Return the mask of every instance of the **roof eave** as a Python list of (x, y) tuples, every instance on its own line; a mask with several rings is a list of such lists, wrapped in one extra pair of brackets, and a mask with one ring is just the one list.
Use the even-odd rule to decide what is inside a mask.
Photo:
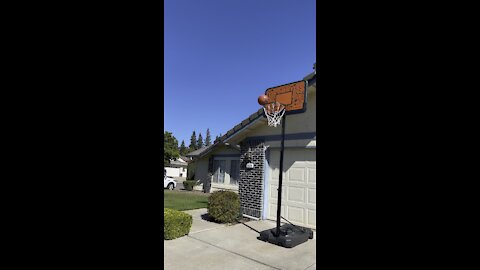
[[(228, 133), (220, 138), (223, 140), (220, 140), (216, 143), (210, 148), (196, 156), (196, 159), (202, 158), (210, 153), (215, 149), (220, 146), (226, 145), (227, 146), (231, 146), (231, 145), (227, 143), (234, 137), (240, 134), (245, 131), (248, 127), (252, 125), (261, 119), (262, 119), (263, 114), (263, 108), (250, 116), (256, 115), (253, 119), (247, 118), (248, 122), (244, 121), (243, 121), (232, 129), (227, 132)], [(236, 149), (233, 145), (232, 147)], [(262, 113), (258, 113), (261, 111)]]

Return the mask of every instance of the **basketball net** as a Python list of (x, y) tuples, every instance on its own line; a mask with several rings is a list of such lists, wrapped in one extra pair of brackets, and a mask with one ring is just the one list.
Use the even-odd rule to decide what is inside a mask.
[(274, 127), (278, 126), (281, 122), (281, 118), (282, 118), (285, 112), (285, 106), (278, 102), (275, 102), (264, 105), (264, 111), (268, 121), (268, 126), (272, 126)]

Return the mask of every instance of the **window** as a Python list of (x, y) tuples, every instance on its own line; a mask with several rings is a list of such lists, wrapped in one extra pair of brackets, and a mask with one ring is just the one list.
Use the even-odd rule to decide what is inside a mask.
[(226, 160), (214, 160), (214, 170), (215, 172), (213, 178), (213, 182), (218, 183), (224, 183), (225, 175)]
[(230, 177), (230, 184), (233, 185), (238, 185), (238, 182), (240, 178), (239, 161), (240, 160), (231, 160)]

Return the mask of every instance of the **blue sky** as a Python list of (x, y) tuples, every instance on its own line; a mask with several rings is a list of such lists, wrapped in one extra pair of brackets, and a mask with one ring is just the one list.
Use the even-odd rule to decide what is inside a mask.
[(190, 143), (190, 137), (193, 131), (205, 138), (208, 127), (213, 141), (217, 135), (222, 135), (260, 108), (256, 99), (268, 88), (299, 80), (313, 71), (313, 64), (316, 60), (316, 0), (165, 0), (164, 51), (164, 130), (173, 133), (179, 143), (184, 140), (187, 147)]

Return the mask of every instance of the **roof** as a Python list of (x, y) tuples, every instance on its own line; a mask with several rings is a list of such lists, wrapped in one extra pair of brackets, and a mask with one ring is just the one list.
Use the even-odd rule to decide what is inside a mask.
[(311, 80), (316, 78), (316, 63), (314, 63), (314, 69), (315, 71), (307, 75), (307, 76), (302, 79), (309, 82), (310, 85), (312, 83), (310, 82)]
[(263, 108), (261, 108), (256, 112), (252, 114), (247, 118), (242, 121), (237, 125), (233, 128), (226, 132), (226, 134), (219, 138), (215, 140), (213, 144), (208, 147), (204, 147), (188, 154), (187, 155), (187, 156), (191, 156), (193, 158), (199, 158), (206, 155), (218, 146), (223, 145), (225, 140), (245, 127), (262, 117), (264, 117)]
[[(263, 107), (258, 110), (245, 119), (228, 131), (222, 136), (214, 141), (214, 143), (208, 147), (204, 147), (200, 149), (194, 151), (186, 155), (189, 157), (199, 158), (207, 154), (211, 151), (218, 146), (223, 144), (226, 139), (238, 132), (248, 125), (252, 123), (261, 117), (265, 117), (264, 114)], [(302, 79), (307, 81), (308, 85), (312, 84), (316, 82), (316, 63), (314, 63), (314, 67), (315, 71), (309, 74)]]
[(179, 159), (181, 159), (186, 162), (190, 161), (191, 159), (191, 158), (184, 156), (179, 156)]
[(178, 160), (172, 160), (171, 162), (170, 160), (170, 165), (186, 166), (189, 164), (187, 162), (183, 162)]
[(204, 151), (209, 148), (213, 147), (214, 144), (211, 145), (207, 147), (205, 147), (205, 146), (197, 150), (191, 152), (186, 155), (188, 157), (195, 157), (199, 155)]
[(214, 143), (220, 142), (224, 140), (232, 135), (243, 127), (249, 124), (255, 120), (262, 116), (264, 116), (263, 108), (260, 108), (260, 109), (245, 119), (228, 131), (221, 137), (216, 140), (215, 141)]

